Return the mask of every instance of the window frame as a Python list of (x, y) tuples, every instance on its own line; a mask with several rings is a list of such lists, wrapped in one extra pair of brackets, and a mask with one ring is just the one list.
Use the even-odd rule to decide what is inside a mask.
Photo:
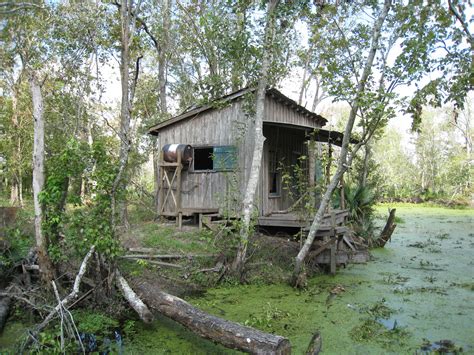
[[(210, 173), (229, 172), (236, 171), (238, 164), (238, 149), (236, 145), (231, 145), (192, 145), (193, 149), (192, 163), (189, 171), (192, 173)], [(224, 148), (229, 146), (235, 155), (235, 160), (232, 168), (216, 168), (215, 163), (215, 148)], [(212, 158), (212, 169), (201, 169), (195, 170), (195, 149), (211, 149), (212, 151), (211, 160)]]

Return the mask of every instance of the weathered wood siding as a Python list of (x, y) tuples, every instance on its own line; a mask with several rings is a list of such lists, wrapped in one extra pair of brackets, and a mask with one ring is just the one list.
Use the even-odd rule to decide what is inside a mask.
[[(222, 214), (226, 208), (240, 213), (241, 203), (250, 171), (250, 167), (253, 153), (253, 133), (255, 128), (253, 120), (246, 117), (243, 110), (243, 100), (238, 100), (223, 108), (206, 111), (195, 116), (161, 129), (158, 136), (160, 147), (172, 143), (189, 144), (193, 146), (214, 146), (233, 145), (237, 147), (238, 153), (238, 167), (235, 173), (227, 172), (203, 171), (199, 172), (187, 171), (182, 171), (181, 200), (181, 208), (219, 208)], [(301, 127), (308, 129), (318, 127), (317, 123), (312, 119), (293, 111), (290, 107), (267, 96), (264, 124), (264, 134), (266, 138), (264, 154), (262, 165), (260, 182), (257, 193), (257, 203), (261, 215), (276, 210), (288, 208), (291, 204), (288, 193), (283, 191), (280, 197), (268, 198), (268, 147), (278, 147), (286, 161), (290, 161), (294, 156), (294, 152), (305, 154), (304, 131)], [(282, 128), (278, 129), (269, 123), (300, 126), (294, 129)], [(166, 213), (174, 211), (174, 204), (168, 203), (165, 209)]]
[[(242, 101), (237, 101), (228, 106), (221, 109), (206, 111), (194, 117), (162, 129), (159, 133), (159, 143), (161, 147), (166, 144), (176, 143), (189, 144), (193, 147), (207, 145), (212, 146), (235, 145), (238, 150), (238, 167), (236, 173), (226, 172), (205, 171), (195, 172), (188, 170), (182, 172), (182, 182), (181, 207), (186, 208), (221, 208), (227, 204), (237, 207), (238, 203), (231, 203), (232, 195), (240, 196), (244, 181), (248, 178), (247, 169), (243, 169), (249, 162), (249, 154), (253, 149), (249, 136), (253, 123), (248, 121), (242, 111)], [(169, 212), (173, 211), (173, 204), (169, 202), (164, 210)]]
[(309, 128), (320, 128), (321, 126), (312, 118), (299, 113), (292, 109), (290, 106), (283, 103), (275, 100), (268, 96), (267, 95), (266, 102), (266, 111), (267, 113), (264, 122), (271, 122), (291, 125)]

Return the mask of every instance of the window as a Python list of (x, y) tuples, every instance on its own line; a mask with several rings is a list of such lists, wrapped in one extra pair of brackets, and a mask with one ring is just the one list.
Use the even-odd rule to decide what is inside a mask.
[(194, 171), (231, 171), (236, 168), (237, 158), (237, 150), (235, 146), (215, 146), (213, 147), (198, 147), (194, 148)]
[(278, 167), (278, 152), (275, 150), (270, 150), (269, 153), (269, 197), (279, 197), (281, 192), (281, 178), (280, 173)]
[(194, 148), (194, 169), (195, 171), (204, 170), (213, 170), (213, 158), (212, 160), (213, 148), (211, 147), (208, 147), (204, 148)]

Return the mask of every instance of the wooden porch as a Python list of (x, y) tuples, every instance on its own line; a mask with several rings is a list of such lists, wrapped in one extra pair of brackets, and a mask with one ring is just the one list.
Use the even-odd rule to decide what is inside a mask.
[[(267, 215), (258, 217), (258, 226), (283, 227), (291, 227), (309, 229), (313, 219), (312, 217), (307, 219), (293, 212), (288, 213), (274, 213)], [(329, 231), (333, 226), (339, 228), (344, 226), (350, 210), (333, 210), (324, 215), (320, 229), (322, 232), (327, 230)]]

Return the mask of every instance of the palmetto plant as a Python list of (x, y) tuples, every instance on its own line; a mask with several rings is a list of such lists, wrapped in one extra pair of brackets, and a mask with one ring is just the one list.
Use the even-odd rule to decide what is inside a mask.
[[(366, 237), (370, 235), (373, 229), (373, 214), (374, 210), (373, 207), (375, 203), (376, 197), (372, 189), (368, 186), (362, 186), (354, 184), (348, 184), (344, 186), (344, 192), (345, 208), (349, 210), (349, 219), (356, 233), (362, 236)], [(340, 208), (340, 191), (337, 197), (334, 201), (334, 208)]]

